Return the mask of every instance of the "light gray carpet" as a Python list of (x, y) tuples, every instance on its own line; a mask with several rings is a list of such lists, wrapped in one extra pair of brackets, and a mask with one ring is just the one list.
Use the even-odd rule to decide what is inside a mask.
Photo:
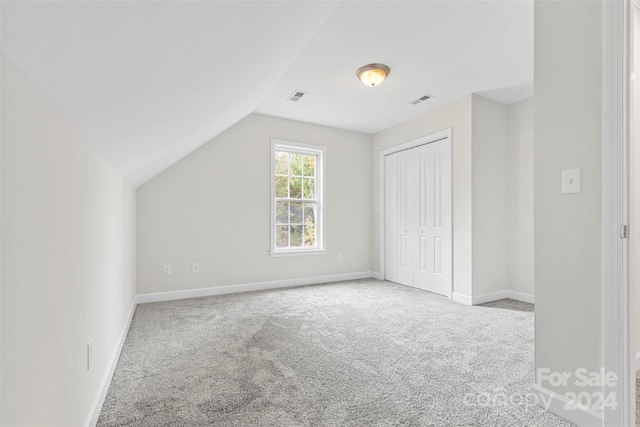
[(365, 280), (323, 285), (147, 304), (138, 306), (97, 425), (102, 426), (515, 426), (567, 426), (572, 425), (531, 404), (525, 397), (534, 381), (534, 339), (532, 306), (508, 300), (484, 306), (466, 307), (425, 291), (381, 281)]
[(636, 426), (640, 426), (640, 371), (636, 371)]

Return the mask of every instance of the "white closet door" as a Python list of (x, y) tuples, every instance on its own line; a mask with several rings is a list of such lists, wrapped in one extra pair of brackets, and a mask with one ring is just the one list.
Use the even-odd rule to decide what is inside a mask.
[(385, 275), (387, 280), (397, 282), (398, 278), (398, 202), (397, 179), (398, 175), (397, 164), (397, 153), (385, 156), (385, 249)]
[(398, 183), (398, 276), (397, 283), (413, 286), (414, 280), (414, 264), (415, 220), (416, 219), (414, 190), (416, 163), (412, 150), (406, 150), (398, 153), (397, 167)]
[(432, 193), (431, 220), (429, 233), (431, 241), (431, 264), (432, 268), (431, 281), (431, 291), (443, 295), (450, 296), (452, 287), (452, 192), (451, 143), (449, 138), (429, 144), (430, 150), (432, 173)]
[(385, 278), (390, 281), (423, 289), (450, 297), (452, 290), (452, 184), (451, 143), (450, 138), (385, 156)]
[(426, 290), (431, 290), (431, 277), (433, 261), (432, 256), (431, 234), (432, 190), (433, 174), (431, 162), (432, 162), (430, 145), (422, 145), (411, 150), (416, 162), (416, 170), (414, 174), (415, 186), (414, 196), (416, 201), (415, 205), (417, 217), (416, 220), (416, 234), (414, 238), (414, 246), (415, 250), (414, 259), (414, 286)]

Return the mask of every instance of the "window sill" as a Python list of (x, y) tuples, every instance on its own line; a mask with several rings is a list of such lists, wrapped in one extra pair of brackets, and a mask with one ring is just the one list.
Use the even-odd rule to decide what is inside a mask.
[(272, 258), (277, 257), (288, 257), (303, 256), (322, 255), (326, 254), (327, 250), (325, 249), (320, 249), (316, 250), (304, 250), (298, 251), (294, 250), (290, 251), (280, 251), (276, 252), (272, 251), (268, 253)]

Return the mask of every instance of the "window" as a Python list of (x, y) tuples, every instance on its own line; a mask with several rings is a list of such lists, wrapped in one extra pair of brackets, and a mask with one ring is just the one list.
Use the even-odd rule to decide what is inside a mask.
[(272, 190), (271, 256), (298, 255), (324, 253), (323, 206), (323, 168), (325, 153), (325, 148), (281, 141), (272, 140), (272, 161), (271, 186)]

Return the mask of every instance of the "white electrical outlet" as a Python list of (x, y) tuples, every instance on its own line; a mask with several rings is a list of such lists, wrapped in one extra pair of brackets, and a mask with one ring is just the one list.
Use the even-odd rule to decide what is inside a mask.
[(200, 272), (200, 264), (198, 263), (192, 263), (192, 274), (199, 274)]
[(86, 349), (87, 371), (90, 371), (92, 365), (93, 359), (93, 340), (90, 340), (88, 344)]
[(337, 262), (340, 263), (342, 262), (342, 256), (340, 253), (337, 257)]
[(164, 265), (164, 275), (171, 275), (171, 265)]

